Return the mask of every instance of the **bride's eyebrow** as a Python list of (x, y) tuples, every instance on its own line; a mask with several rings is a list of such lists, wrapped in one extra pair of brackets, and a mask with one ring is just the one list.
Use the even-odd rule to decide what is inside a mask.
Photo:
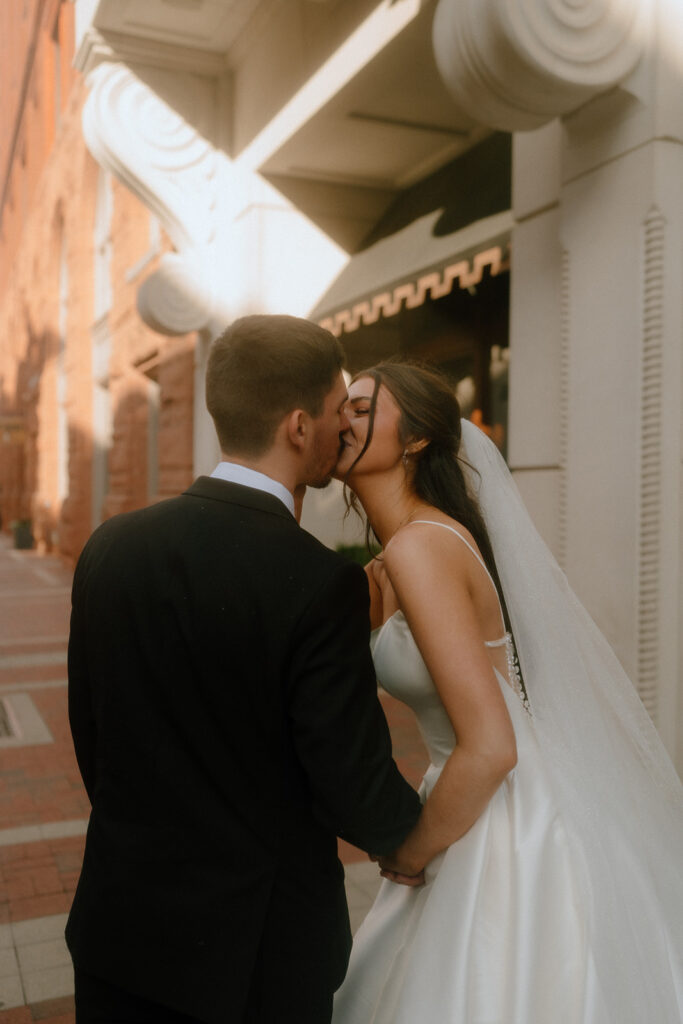
[(356, 402), (371, 401), (371, 396), (356, 396), (350, 399), (350, 403), (355, 404)]

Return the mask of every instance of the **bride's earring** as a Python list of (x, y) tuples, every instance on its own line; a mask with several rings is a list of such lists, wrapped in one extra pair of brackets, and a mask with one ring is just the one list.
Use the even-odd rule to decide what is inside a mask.
[(402, 456), (402, 462), (405, 470), (406, 468), (407, 470), (408, 462), (408, 451), (409, 450), (405, 449)]

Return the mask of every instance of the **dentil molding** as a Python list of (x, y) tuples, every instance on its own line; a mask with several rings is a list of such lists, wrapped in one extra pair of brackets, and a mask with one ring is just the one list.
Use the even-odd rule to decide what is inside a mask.
[(214, 80), (190, 73), (144, 68), (144, 76), (123, 63), (105, 62), (94, 68), (88, 77), (90, 92), (83, 111), (83, 128), (86, 144), (97, 162), (116, 176), (159, 219), (177, 250), (162, 257), (159, 269), (144, 282), (138, 293), (138, 308), (143, 319), (153, 330), (173, 335), (206, 328), (213, 322), (228, 321), (216, 283), (216, 215), (221, 187), (225, 189), (229, 168), (227, 159), (207, 140), (213, 135), (211, 120), (215, 114)]
[(506, 131), (530, 130), (579, 107), (583, 103), (622, 82), (638, 64), (651, 32), (652, 5), (650, 0), (439, 0), (433, 26), (433, 43), (438, 69), (458, 105), (481, 123)]

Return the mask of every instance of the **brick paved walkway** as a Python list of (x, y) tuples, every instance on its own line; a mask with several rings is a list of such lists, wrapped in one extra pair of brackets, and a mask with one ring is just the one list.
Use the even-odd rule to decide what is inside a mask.
[[(62, 933), (79, 873), (89, 807), (71, 746), (66, 709), (66, 661), (71, 573), (57, 559), (12, 549), (8, 536), (0, 533), (0, 1024), (74, 1024), (72, 970)], [(400, 768), (415, 785), (426, 767), (426, 756), (409, 710), (386, 695), (381, 695), (394, 740), (394, 752)], [(340, 855), (346, 867), (349, 906), (354, 930), (363, 919), (380, 883), (376, 868), (361, 851), (340, 842)]]
[(66, 716), (66, 655), (71, 574), (56, 559), (12, 550), (7, 535), (0, 536), (0, 1024), (28, 1024), (39, 1019), (54, 1024), (73, 1024), (73, 975), (62, 932), (79, 871), (89, 807), (73, 755)]

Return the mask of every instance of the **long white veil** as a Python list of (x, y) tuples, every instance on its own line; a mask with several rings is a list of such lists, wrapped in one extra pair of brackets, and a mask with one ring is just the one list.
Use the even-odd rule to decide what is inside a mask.
[(460, 452), (468, 482), (481, 507), (505, 597), (530, 708), (550, 785), (574, 850), (580, 894), (592, 922), (587, 940), (599, 988), (608, 993), (609, 1021), (618, 1024), (674, 1024), (682, 1019), (683, 1005), (683, 788), (658, 734), (619, 661), (571, 589), (566, 578), (534, 526), (505, 463), (494, 444), (478, 428), (463, 419), (463, 440)]

